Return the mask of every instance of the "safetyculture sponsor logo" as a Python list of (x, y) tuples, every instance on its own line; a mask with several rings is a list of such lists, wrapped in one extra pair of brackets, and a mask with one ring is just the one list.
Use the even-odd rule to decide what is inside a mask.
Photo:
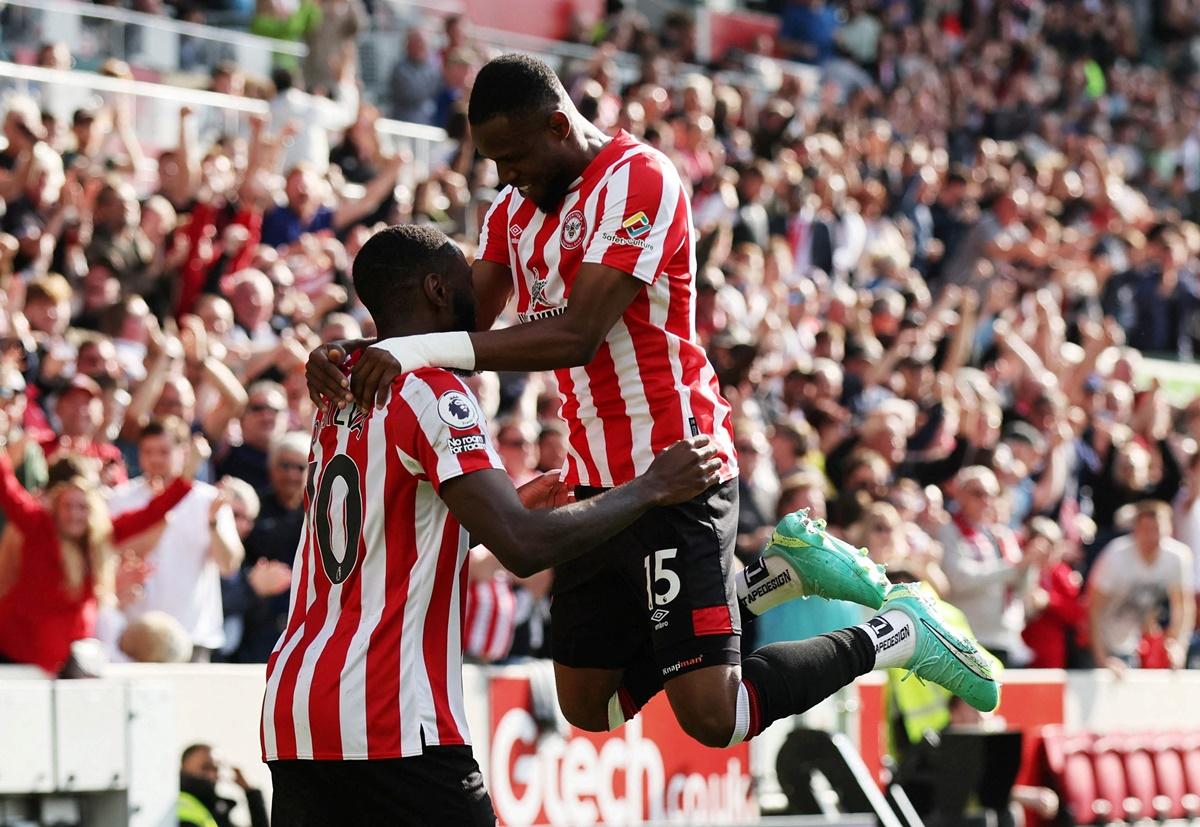
[(601, 232), (602, 239), (612, 244), (636, 247), (645, 250), (653, 250), (654, 246), (640, 239), (634, 238), (629, 238), (609, 232)]
[(640, 238), (650, 232), (651, 228), (651, 223), (643, 210), (638, 212), (626, 218), (622, 224), (622, 229), (624, 229), (629, 237), (635, 239)]

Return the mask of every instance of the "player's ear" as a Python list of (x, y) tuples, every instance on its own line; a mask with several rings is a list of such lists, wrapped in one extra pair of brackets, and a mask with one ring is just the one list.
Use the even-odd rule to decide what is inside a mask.
[(440, 273), (428, 273), (425, 277), (423, 283), (423, 289), (430, 304), (437, 308), (445, 307), (451, 304), (451, 294), (446, 278)]
[(572, 128), (570, 119), (566, 113), (561, 110), (556, 110), (550, 116), (548, 125), (551, 132), (559, 141), (564, 140), (571, 134)]

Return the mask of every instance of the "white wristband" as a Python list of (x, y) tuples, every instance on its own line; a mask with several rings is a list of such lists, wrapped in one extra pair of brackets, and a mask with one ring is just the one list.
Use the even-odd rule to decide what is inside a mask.
[(371, 345), (392, 355), (399, 361), (403, 371), (408, 372), (431, 366), (470, 371), (475, 369), (475, 352), (468, 332), (456, 331), (384, 339)]

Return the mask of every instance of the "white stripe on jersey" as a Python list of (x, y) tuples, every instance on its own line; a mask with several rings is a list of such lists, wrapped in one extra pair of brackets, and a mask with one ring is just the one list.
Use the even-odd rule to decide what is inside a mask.
[(625, 403), (626, 414), (629, 419), (632, 433), (632, 448), (636, 474), (640, 475), (646, 471), (653, 460), (652, 441), (653, 420), (644, 385), (640, 380), (640, 371), (632, 338), (622, 318), (618, 319), (607, 338), (620, 393)]
[[(367, 655), (371, 636), (381, 618), (387, 601), (386, 586), (387, 563), (386, 508), (365, 507), (363, 532), (365, 557), (361, 564), (360, 597), (360, 621), (349, 644), (339, 683), (339, 710), (343, 758), (368, 758), (367, 718)], [(370, 459), (366, 471), (365, 490), (369, 499), (374, 492), (386, 492), (386, 474), (391, 463), (386, 428), (386, 407), (373, 414), (367, 434), (367, 455)]]
[[(293, 718), (295, 726), (297, 758), (309, 759), (313, 757), (309, 711), (309, 701), (313, 675), (319, 658), (325, 651), (325, 646), (334, 631), (341, 612), (341, 599), (342, 583), (331, 583), (327, 598), (327, 606), (323, 626), (305, 651), (297, 677), (293, 698)], [(345, 484), (338, 479), (331, 488), (329, 508), (331, 514), (344, 513)], [(339, 428), (335, 455), (345, 453), (349, 442), (350, 428)], [(311, 568), (314, 573), (321, 564), (319, 550), (315, 550)], [(321, 481), (317, 480), (313, 490), (322, 489)], [(344, 530), (343, 525), (331, 524), (331, 528)], [(345, 548), (345, 539), (336, 547)], [(339, 505), (338, 494), (342, 494), (341, 509)], [(330, 543), (337, 543), (338, 538), (333, 536)]]

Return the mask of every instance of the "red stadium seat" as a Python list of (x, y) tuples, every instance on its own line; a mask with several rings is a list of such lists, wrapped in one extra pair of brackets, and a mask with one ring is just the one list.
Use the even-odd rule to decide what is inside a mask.
[(1148, 737), (1137, 735), (1129, 735), (1118, 741), (1118, 750), (1122, 752), (1127, 796), (1140, 802), (1142, 816), (1151, 817), (1155, 815), (1157, 807), (1162, 803), (1156, 801), (1160, 794), (1160, 789), (1156, 776), (1155, 762), (1152, 753), (1152, 743)]
[(1129, 793), (1126, 781), (1124, 762), (1120, 749), (1122, 737), (1106, 735), (1097, 738), (1092, 747), (1092, 762), (1094, 773), (1096, 797), (1107, 801), (1111, 807), (1112, 819), (1126, 819), (1126, 799)]
[(1170, 800), (1170, 808), (1166, 813), (1167, 818), (1182, 818), (1186, 814), (1182, 801), (1188, 791), (1182, 758), (1178, 749), (1179, 737), (1168, 734), (1155, 737), (1152, 741), (1151, 755), (1153, 760), (1158, 794)]
[(1050, 726), (1042, 730), (1042, 747), (1050, 785), (1059, 792), (1066, 806), (1072, 814), (1075, 822), (1082, 825), (1095, 823), (1093, 805), (1097, 798), (1095, 777), (1090, 751), (1095, 737), (1088, 733), (1065, 733), (1061, 726)]

